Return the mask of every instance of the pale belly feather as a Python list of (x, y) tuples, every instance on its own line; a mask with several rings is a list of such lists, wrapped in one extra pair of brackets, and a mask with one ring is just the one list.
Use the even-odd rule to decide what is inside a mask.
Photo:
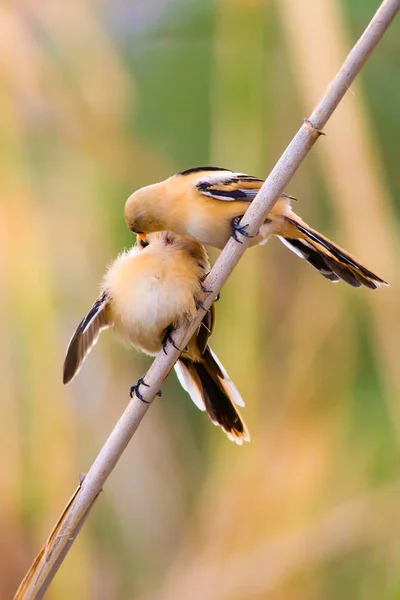
[(186, 235), (190, 235), (192, 239), (201, 243), (207, 245), (222, 249), (228, 240), (231, 234), (231, 228), (229, 222), (224, 219), (218, 219), (213, 221), (211, 227), (210, 219), (210, 215), (206, 215), (204, 219), (203, 219), (197, 215), (189, 218), (188, 222), (186, 224)]
[(161, 350), (163, 336), (166, 328), (179, 322), (185, 315), (195, 311), (195, 305), (193, 297), (187, 290), (182, 290), (172, 281), (157, 276), (153, 276), (141, 282), (137, 281), (123, 294), (113, 298), (113, 304), (114, 328), (120, 335), (139, 349), (148, 354), (155, 355)]

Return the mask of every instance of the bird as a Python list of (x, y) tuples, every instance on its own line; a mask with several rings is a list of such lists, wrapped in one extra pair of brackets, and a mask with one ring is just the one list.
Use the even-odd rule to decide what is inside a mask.
[[(264, 179), (219, 167), (208, 166), (191, 168), (174, 175), (163, 181), (138, 189), (127, 200), (125, 206), (125, 220), (130, 230), (136, 233), (148, 233), (164, 230), (170, 230), (194, 241), (221, 249), (225, 246), (231, 236), (237, 241), (241, 242), (238, 233), (251, 237), (246, 230), (248, 225), (241, 226), (240, 220), (264, 183)], [(305, 260), (328, 280), (335, 282), (342, 280), (354, 287), (364, 286), (373, 290), (388, 283), (361, 264), (359, 260), (347, 252), (303, 221), (292, 209), (291, 204), (293, 197), (283, 193), (274, 206), (258, 232), (250, 241), (250, 246), (263, 245), (272, 236), (276, 236), (292, 251)]]
[[(63, 368), (63, 384), (68, 383), (74, 378), (92, 347), (97, 341), (101, 331), (111, 327), (122, 340), (152, 357), (163, 349), (166, 353), (168, 340), (176, 347), (173, 335), (175, 329), (195, 315), (204, 292), (203, 282), (210, 269), (209, 259), (205, 248), (200, 244), (171, 232), (163, 231), (137, 237), (136, 245), (120, 254), (107, 270), (102, 280), (100, 294), (70, 340)], [(250, 441), (249, 432), (235, 405), (244, 406), (242, 397), (208, 343), (215, 321), (215, 308), (213, 304), (206, 313), (198, 330), (193, 336), (175, 364), (175, 371), (182, 386), (201, 410), (206, 410), (212, 422), (222, 428), (230, 439), (240, 445), (245, 441)], [(142, 401), (141, 386), (147, 386), (143, 377), (130, 390), (131, 398), (135, 394)]]

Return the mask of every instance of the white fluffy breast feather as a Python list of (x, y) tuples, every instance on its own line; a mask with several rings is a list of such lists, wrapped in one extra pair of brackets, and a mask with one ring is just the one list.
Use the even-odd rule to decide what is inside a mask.
[(126, 340), (142, 351), (152, 355), (160, 352), (163, 336), (166, 328), (172, 324), (176, 324), (183, 320), (185, 315), (194, 313), (196, 309), (190, 277), (187, 283), (174, 277), (174, 263), (175, 257), (170, 255), (167, 249), (162, 253), (153, 253), (150, 248), (141, 251), (135, 248), (120, 255), (107, 272), (103, 282), (103, 289), (107, 290), (111, 298), (110, 307), (115, 330)]

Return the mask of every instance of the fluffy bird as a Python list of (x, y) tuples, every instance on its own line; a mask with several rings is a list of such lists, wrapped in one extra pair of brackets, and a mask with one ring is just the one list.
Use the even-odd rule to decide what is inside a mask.
[[(217, 167), (197, 167), (179, 173), (161, 182), (139, 189), (128, 198), (125, 207), (125, 216), (128, 227), (135, 233), (147, 233), (164, 230), (170, 230), (200, 243), (222, 249), (227, 242), (230, 236), (240, 242), (238, 233), (247, 236), (246, 227), (240, 225), (239, 221), (265, 181), (259, 178)], [(387, 285), (385, 281), (365, 267), (354, 257), (305, 223), (291, 208), (292, 197), (282, 194), (257, 234), (251, 241), (251, 245), (263, 244), (273, 235), (277, 236), (286, 246), (316, 269), (326, 278), (334, 282), (342, 280), (354, 287), (366, 286), (371, 289), (376, 289), (382, 285)]]
[[(167, 340), (174, 344), (172, 336), (173, 330), (195, 314), (203, 293), (202, 283), (210, 268), (207, 252), (202, 245), (173, 233), (163, 232), (138, 236), (137, 245), (119, 255), (107, 270), (102, 282), (100, 295), (78, 327), (69, 344), (64, 364), (63, 382), (67, 383), (73, 379), (103, 329), (113, 328), (121, 338), (148, 355), (154, 356), (162, 349), (166, 350)], [(247, 428), (234, 405), (245, 406), (242, 397), (208, 344), (208, 339), (214, 327), (215, 313), (213, 305), (205, 316), (197, 332), (192, 338), (174, 368), (181, 384), (201, 410), (206, 410), (213, 423), (221, 427), (231, 440), (239, 444), (251, 440)], [(135, 391), (137, 397), (143, 400), (139, 387), (146, 384), (142, 378), (131, 389), (131, 397)]]

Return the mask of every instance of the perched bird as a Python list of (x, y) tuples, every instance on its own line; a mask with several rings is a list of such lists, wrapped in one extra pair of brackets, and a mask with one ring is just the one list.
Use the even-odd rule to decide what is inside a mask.
[[(247, 237), (246, 226), (240, 226), (240, 220), (264, 182), (259, 178), (217, 167), (198, 167), (181, 172), (161, 182), (139, 189), (128, 198), (125, 207), (125, 216), (128, 227), (135, 233), (147, 233), (164, 230), (170, 230), (200, 243), (222, 249), (231, 235), (239, 242), (238, 232)], [(355, 258), (318, 232), (310, 227), (295, 214), (291, 207), (292, 197), (282, 194), (257, 234), (251, 241), (251, 245), (264, 244), (272, 234), (277, 236), (285, 245), (315, 268), (325, 277), (334, 282), (342, 280), (355, 287), (365, 286), (371, 289), (376, 289), (382, 285), (387, 285), (385, 281), (365, 267)]]
[[(173, 233), (163, 232), (138, 236), (136, 246), (120, 254), (107, 270), (102, 282), (100, 295), (78, 327), (69, 344), (64, 364), (63, 382), (68, 383), (75, 375), (103, 329), (112, 328), (126, 341), (148, 355), (155, 355), (162, 349), (166, 350), (167, 341), (174, 343), (172, 336), (174, 329), (196, 313), (203, 291), (202, 283), (210, 268), (207, 252), (202, 245)], [(208, 339), (213, 329), (215, 314), (213, 305), (205, 316), (197, 332), (192, 338), (175, 365), (176, 372), (181, 384), (201, 410), (206, 410), (212, 421), (223, 429), (231, 440), (239, 444), (250, 439), (247, 428), (234, 405), (245, 406), (241, 396), (208, 344)], [(147, 386), (142, 377), (131, 389), (131, 397), (134, 393), (141, 400), (140, 386)]]

